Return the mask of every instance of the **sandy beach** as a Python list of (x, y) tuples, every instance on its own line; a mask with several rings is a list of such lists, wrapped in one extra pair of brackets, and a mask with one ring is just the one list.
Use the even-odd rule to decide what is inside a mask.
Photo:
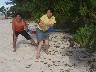
[[(69, 34), (60, 32), (56, 32), (50, 33), (50, 37), (49, 40), (50, 42), (49, 55), (46, 55), (45, 50), (45, 48), (42, 48), (41, 55), (41, 59), (36, 59), (36, 56), (37, 48), (31, 45), (29, 40), (28, 42), (23, 36), (19, 35), (17, 43), (17, 47), (16, 52), (13, 52), (13, 46), (12, 48), (13, 39), (12, 35), (11, 19), (2, 19), (4, 20), (0, 20), (0, 72), (96, 72), (96, 56), (95, 52), (90, 58), (90, 53), (87, 52), (86, 49), (82, 48), (78, 48), (75, 44), (74, 47), (70, 47), (69, 37), (68, 39)], [(36, 42), (36, 35), (33, 35), (32, 37)]]

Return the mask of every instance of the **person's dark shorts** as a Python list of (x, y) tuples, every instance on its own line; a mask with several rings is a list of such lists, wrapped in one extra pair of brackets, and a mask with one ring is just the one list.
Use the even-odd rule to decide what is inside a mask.
[(16, 37), (18, 37), (19, 33), (20, 34), (26, 38), (28, 40), (32, 39), (31, 38), (29, 34), (24, 30), (20, 32), (16, 31), (15, 32)]

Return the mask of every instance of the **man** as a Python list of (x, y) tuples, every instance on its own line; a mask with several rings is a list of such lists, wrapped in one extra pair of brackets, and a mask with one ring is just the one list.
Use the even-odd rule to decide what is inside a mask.
[(35, 42), (26, 31), (28, 30), (26, 29), (28, 29), (26, 24), (25, 23), (22, 19), (22, 15), (20, 13), (16, 13), (15, 17), (12, 21), (12, 25), (13, 35), (13, 48), (14, 48), (13, 52), (16, 52), (16, 44), (18, 37), (19, 33), (20, 34), (26, 38), (28, 40), (30, 40), (32, 45), (37, 46), (37, 44)]

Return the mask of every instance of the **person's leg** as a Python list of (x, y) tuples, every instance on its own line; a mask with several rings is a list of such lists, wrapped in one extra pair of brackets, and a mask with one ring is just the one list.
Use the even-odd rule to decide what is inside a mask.
[(45, 40), (45, 42), (46, 54), (48, 55), (49, 44), (49, 40)]
[(13, 52), (16, 52), (16, 40), (17, 42), (16, 38), (13, 42), (13, 48), (14, 48)]
[(49, 32), (47, 32), (49, 31), (45, 32), (45, 42), (46, 54), (48, 55), (49, 43)]
[(38, 44), (36, 44), (34, 40), (31, 38), (30, 40), (32, 45), (36, 46), (37, 48)]
[(44, 43), (43, 42), (44, 38), (43, 34), (44, 36), (42, 29), (41, 31), (38, 27), (36, 30), (37, 41), (38, 43), (37, 56), (36, 57), (37, 59), (40, 58), (40, 52), (42, 47)]
[(21, 35), (25, 37), (26, 39), (31, 41), (31, 44), (37, 47), (37, 44), (35, 42), (25, 30), (21, 32)]
[(37, 57), (37, 59), (40, 58), (40, 54), (43, 43), (43, 41), (40, 41), (38, 46), (37, 53), (36, 59)]
[(15, 33), (16, 37), (16, 39), (13, 34), (13, 47), (14, 48), (13, 52), (16, 52), (16, 46), (17, 38), (19, 34), (20, 33), (16, 31)]

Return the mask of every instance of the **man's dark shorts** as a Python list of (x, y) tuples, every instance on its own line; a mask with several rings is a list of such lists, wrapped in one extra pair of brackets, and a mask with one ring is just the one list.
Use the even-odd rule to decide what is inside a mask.
[[(16, 37), (18, 37), (19, 33), (20, 34), (23, 36), (28, 40), (32, 39), (31, 38), (29, 34), (24, 30), (20, 32), (16, 31), (15, 32)], [(13, 37), (14, 37), (14, 36), (13, 35)]]

